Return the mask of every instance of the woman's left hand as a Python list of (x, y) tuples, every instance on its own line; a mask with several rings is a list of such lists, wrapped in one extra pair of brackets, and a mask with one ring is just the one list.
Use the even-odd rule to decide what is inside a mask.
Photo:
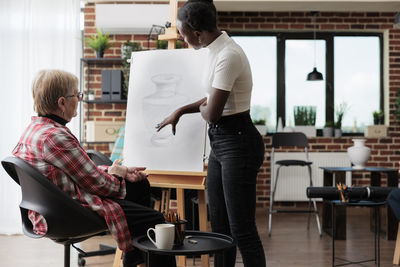
[(143, 172), (146, 168), (147, 167), (128, 167), (127, 172), (125, 179), (130, 182), (137, 182), (146, 179), (148, 176), (149, 175)]
[(108, 173), (114, 175), (118, 176), (122, 178), (125, 178), (127, 174), (128, 170), (128, 169), (126, 166), (120, 165), (122, 161), (123, 160), (118, 159), (113, 162), (113, 164), (108, 169)]

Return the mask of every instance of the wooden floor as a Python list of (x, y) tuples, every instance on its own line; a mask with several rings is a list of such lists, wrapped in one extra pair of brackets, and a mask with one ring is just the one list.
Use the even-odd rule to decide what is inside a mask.
[[(307, 214), (276, 214), (273, 218), (273, 228), (271, 239), (267, 235), (267, 218), (264, 212), (257, 211), (257, 222), (267, 258), (267, 266), (272, 267), (308, 267), (312, 266), (320, 267), (331, 266), (331, 238), (324, 233), (321, 239), (318, 234), (315, 219), (312, 220), (310, 231), (306, 230)], [(47, 239), (33, 239), (23, 236), (0, 236), (0, 267), (59, 267), (63, 266), (63, 247)], [(368, 229), (369, 216), (368, 209), (354, 208), (348, 208), (348, 241), (336, 241), (336, 255), (353, 260), (360, 260), (373, 257), (373, 234)], [(395, 241), (388, 241), (381, 238), (381, 267), (392, 266), (392, 262)], [(98, 257), (88, 258), (85, 266), (111, 267), (113, 262), (113, 255)], [(94, 249), (100, 243), (115, 244), (109, 236), (93, 238), (82, 243), (83, 249)], [(188, 259), (188, 266), (196, 266), (200, 266), (200, 259), (195, 259), (197, 264), (193, 265), (193, 259)], [(76, 253), (71, 258), (72, 266), (76, 266)], [(243, 266), (239, 253), (236, 266)], [(368, 263), (363, 266), (376, 266), (372, 263)]]

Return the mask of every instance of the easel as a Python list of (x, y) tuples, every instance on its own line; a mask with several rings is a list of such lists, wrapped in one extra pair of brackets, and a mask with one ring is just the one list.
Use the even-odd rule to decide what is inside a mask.
[[(198, 190), (199, 229), (201, 231), (207, 231), (207, 212), (206, 195), (205, 191), (206, 187), (205, 182), (206, 172), (186, 172), (172, 171), (150, 170), (146, 170), (151, 187), (157, 187), (164, 188), (162, 197), (161, 206), (161, 211), (168, 210), (170, 190), (172, 188), (176, 189), (178, 215), (185, 219), (185, 212), (184, 189), (193, 189)], [(176, 26), (177, 20), (178, 4), (178, 0), (170, 0), (170, 18), (171, 26), (165, 30), (165, 34), (157, 36), (159, 40), (168, 40), (168, 49), (176, 49), (176, 41), (179, 37)], [(121, 263), (122, 251), (117, 249), (113, 267), (120, 267)], [(209, 255), (202, 255), (201, 257), (202, 267), (209, 267)], [(178, 256), (178, 266), (186, 266), (186, 256)]]
[[(150, 186), (172, 189), (170, 188), (175, 188), (177, 197), (178, 213), (183, 218), (185, 217), (184, 196), (184, 189), (194, 189), (198, 190), (199, 223), (199, 229), (202, 231), (207, 231), (207, 211), (205, 193), (206, 188), (205, 183), (206, 172), (184, 172), (158, 171), (154, 170), (149, 172), (148, 170)], [(157, 36), (159, 40), (168, 40), (168, 49), (176, 49), (176, 41), (179, 37), (176, 26), (178, 9), (178, 0), (169, 0), (170, 10), (170, 18), (171, 26), (165, 30), (165, 34)], [(209, 266), (209, 256), (204, 254), (201, 258), (203, 267)], [(186, 266), (186, 257), (180, 255), (178, 262), (178, 266)], [(167, 203), (161, 203), (161, 207), (169, 204), (169, 196), (167, 192), (166, 199)]]

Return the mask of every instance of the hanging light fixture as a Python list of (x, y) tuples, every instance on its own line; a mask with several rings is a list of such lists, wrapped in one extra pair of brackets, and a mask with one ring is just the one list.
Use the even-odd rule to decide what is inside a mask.
[(316, 67), (316, 27), (316, 16), (317, 16), (319, 12), (315, 11), (310, 13), (313, 15), (313, 21), (314, 29), (313, 33), (314, 45), (314, 66), (313, 71), (308, 74), (307, 77), (307, 81), (318, 81), (323, 80), (323, 76), (322, 73), (318, 72), (317, 68)]

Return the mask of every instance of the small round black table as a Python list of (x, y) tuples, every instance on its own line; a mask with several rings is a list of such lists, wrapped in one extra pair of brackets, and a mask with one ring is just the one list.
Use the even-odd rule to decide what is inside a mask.
[[(157, 249), (153, 243), (149, 239), (146, 234), (133, 239), (133, 243), (136, 248), (146, 253), (146, 267), (155, 267), (149, 265), (150, 261), (151, 254), (170, 255), (182, 255), (191, 256), (207, 254), (216, 254), (220, 253), (224, 256), (224, 252), (236, 246), (236, 242), (232, 237), (225, 235), (217, 233), (198, 231), (185, 231), (185, 238), (182, 246), (177, 247), (173, 247), (171, 250)], [(225, 267), (225, 261), (224, 264)]]
[[(332, 233), (336, 233), (335, 212), (336, 207), (340, 206), (345, 207), (351, 206), (354, 207), (366, 207), (373, 208), (374, 210), (374, 259), (369, 259), (358, 261), (351, 261), (346, 259), (340, 258), (335, 257), (335, 238), (336, 240), (335, 234), (332, 234), (332, 267), (356, 264), (366, 266), (361, 263), (373, 261), (377, 264), (378, 267), (380, 266), (380, 213), (379, 208), (385, 205), (387, 201), (371, 201), (363, 200), (355, 202), (343, 202), (339, 200), (330, 200), (331, 208), (331, 215)], [(335, 265), (335, 258), (345, 262), (341, 264)]]

